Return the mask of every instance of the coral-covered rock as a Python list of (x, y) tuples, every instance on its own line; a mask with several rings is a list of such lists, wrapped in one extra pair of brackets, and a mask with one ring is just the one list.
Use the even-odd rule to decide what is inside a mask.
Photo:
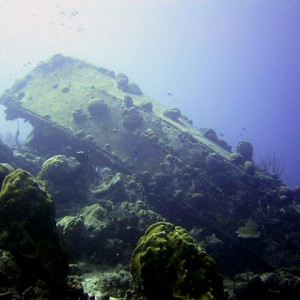
[(0, 139), (0, 162), (10, 162), (12, 160), (13, 156), (13, 151), (9, 148), (10, 147), (6, 144)]
[(212, 173), (217, 173), (223, 171), (224, 169), (224, 165), (221, 157), (220, 157), (215, 153), (211, 153), (206, 157), (205, 162), (206, 169), (208, 170), (208, 172)]
[(242, 165), (245, 161), (245, 159), (240, 153), (235, 152), (231, 153), (231, 154), (229, 158), (230, 162), (231, 162), (236, 165)]
[(213, 299), (223, 299), (223, 289), (222, 278), (218, 272), (214, 261), (196, 242), (193, 238), (188, 235), (187, 231), (180, 227), (167, 222), (160, 222), (154, 224), (147, 229), (144, 236), (140, 239), (133, 254), (131, 265), (131, 271), (133, 278), (133, 289), (148, 300), (161, 299)]
[(11, 298), (5, 298), (8, 299), (13, 299), (13, 297), (17, 297), (18, 295), (17, 287), (21, 276), (21, 270), (12, 254), (8, 251), (2, 250), (0, 248), (0, 284), (1, 282), (0, 289), (0, 296), (4, 295), (11, 296)]
[(125, 74), (121, 73), (119, 74), (118, 74), (116, 79), (117, 85), (117, 87), (121, 90), (125, 91), (129, 82), (129, 80), (128, 78)]
[(216, 133), (214, 129), (210, 128), (206, 128), (204, 131), (204, 136), (210, 140), (214, 142), (217, 142), (218, 140), (217, 134)]
[(168, 109), (164, 112), (164, 116), (169, 118), (174, 121), (178, 121), (181, 116), (181, 113), (179, 109), (177, 108), (171, 108), (173, 109)]
[(153, 106), (152, 102), (148, 101), (149, 102), (142, 103), (140, 107), (144, 110), (148, 112), (152, 112), (153, 110)]
[(119, 74), (118, 74), (116, 79), (117, 87), (121, 90), (125, 92), (137, 95), (143, 95), (142, 91), (136, 83), (129, 83), (129, 79), (128, 78), (125, 74), (121, 73)]
[(244, 167), (247, 174), (252, 175), (254, 175), (256, 172), (256, 168), (255, 164), (250, 161), (245, 161), (244, 163)]
[(102, 117), (106, 115), (107, 115), (108, 111), (107, 104), (102, 100), (98, 98), (94, 98), (89, 101), (87, 105), (87, 108), (91, 116), (96, 117)]
[(1, 251), (8, 251), (12, 256), (10, 266), (15, 266), (14, 270), (21, 269), (20, 274), (15, 273), (19, 280), (16, 284), (17, 290), (21, 293), (29, 287), (35, 285), (38, 280), (43, 280), (46, 284), (49, 291), (54, 298), (63, 292), (65, 288), (65, 282), (68, 271), (68, 262), (66, 250), (56, 228), (55, 219), (55, 211), (53, 202), (51, 196), (44, 190), (40, 186), (36, 179), (29, 173), (21, 169), (18, 169), (5, 177), (0, 195), (0, 247)]
[(5, 177), (14, 170), (13, 167), (6, 163), (0, 163), (0, 185), (1, 187), (3, 180), (4, 182)]
[(127, 92), (138, 95), (142, 95), (143, 94), (139, 86), (135, 83), (132, 82), (128, 84), (125, 90)]
[[(100, 290), (102, 294), (106, 293), (115, 297), (122, 298), (124, 297), (124, 291), (126, 291), (130, 286), (130, 281), (131, 277), (129, 273), (123, 270), (119, 271), (121, 272), (107, 272), (99, 274), (98, 282), (97, 286), (99, 290)], [(109, 296), (108, 298), (105, 299), (109, 299)]]
[(247, 161), (252, 161), (253, 151), (253, 147), (251, 143), (246, 141), (242, 141), (238, 143), (236, 147), (236, 152), (237, 152), (243, 156)]
[(124, 114), (123, 121), (123, 126), (128, 129), (133, 130), (134, 130), (142, 126), (143, 124), (143, 118), (141, 114), (137, 111), (135, 107), (131, 107), (125, 115)]
[(70, 177), (71, 176), (76, 176), (76, 172), (81, 164), (73, 157), (71, 157), (67, 158), (66, 156), (62, 155), (55, 155), (44, 162), (42, 169), (39, 174), (39, 179), (44, 180), (56, 182), (61, 182), (61, 180), (65, 180), (67, 176), (69, 179)]
[(237, 299), (241, 300), (256, 299), (276, 299), (280, 300), (283, 299), (296, 300), (299, 298), (300, 288), (300, 281), (299, 277), (300, 271), (296, 266), (292, 268), (282, 268), (278, 269), (273, 272), (265, 273), (259, 275), (252, 272), (249, 272), (238, 274), (234, 277), (234, 284), (228, 285), (228, 294), (230, 295), (229, 299)]
[(60, 216), (62, 210), (69, 209), (65, 206), (81, 201), (84, 196), (86, 192), (86, 188), (84, 178), (82, 175), (81, 163), (74, 157), (67, 157), (63, 155), (55, 155), (44, 162), (41, 170), (38, 175), (38, 177), (43, 183), (46, 188), (53, 196), (55, 203), (57, 211), (58, 216)]
[(228, 151), (231, 151), (232, 147), (224, 140), (222, 139), (218, 139), (217, 144), (224, 149)]
[(83, 111), (82, 109), (78, 108), (77, 108), (73, 110), (72, 115), (73, 118), (73, 122), (77, 124), (80, 123), (81, 123), (87, 120), (87, 116), (86, 115)]
[(124, 98), (124, 103), (126, 108), (129, 108), (133, 106), (133, 102), (132, 97), (128, 96), (130, 95), (125, 95)]

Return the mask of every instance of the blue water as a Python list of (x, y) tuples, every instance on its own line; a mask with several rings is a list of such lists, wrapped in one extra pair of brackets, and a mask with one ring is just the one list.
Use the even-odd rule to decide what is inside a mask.
[[(184, 0), (161, 1), (155, 0), (108, 1), (88, 1), (80, 0), (73, 4), (68, 1), (29, 1), (14, 0), (0, 2), (0, 34), (1, 38), (0, 61), (0, 91), (10, 87), (14, 80), (25, 75), (42, 60), (46, 60), (56, 53), (63, 53), (127, 75), (132, 82), (136, 82), (145, 93), (168, 107), (177, 107), (192, 120), (197, 127), (211, 127), (234, 148), (240, 139), (249, 141), (254, 145), (255, 158), (257, 162), (267, 154), (281, 156), (285, 166), (283, 180), (291, 186), (300, 185), (300, 141), (299, 137), (300, 125), (300, 2), (283, 0), (222, 1), (212, 0), (206, 1)], [(5, 131), (3, 119), (1, 121), (1, 132)]]

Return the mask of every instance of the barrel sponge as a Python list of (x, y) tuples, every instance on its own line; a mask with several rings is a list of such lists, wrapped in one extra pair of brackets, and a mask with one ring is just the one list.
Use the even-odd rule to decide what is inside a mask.
[(216, 133), (214, 129), (210, 128), (206, 128), (204, 131), (204, 136), (210, 140), (214, 142), (217, 142), (218, 140), (217, 134)]
[(133, 255), (131, 263), (131, 273), (133, 278), (132, 287), (135, 292), (148, 300), (161, 299), (193, 299), (197, 300), (216, 299), (223, 299), (223, 281), (221, 276), (218, 272), (214, 260), (197, 243), (195, 239), (191, 237), (185, 229), (166, 222), (159, 222), (150, 226), (146, 231), (144, 235), (139, 241)]
[(244, 157), (246, 161), (252, 161), (253, 151), (253, 147), (251, 143), (246, 141), (241, 141), (237, 144), (236, 149), (236, 151)]

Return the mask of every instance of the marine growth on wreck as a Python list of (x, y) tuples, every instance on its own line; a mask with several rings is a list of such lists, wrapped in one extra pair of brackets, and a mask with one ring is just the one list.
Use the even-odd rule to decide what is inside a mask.
[[(0, 177), (2, 188), (0, 195), (0, 214), (2, 226), (0, 232), (0, 280), (6, 283), (0, 286), (0, 297), (7, 294), (9, 299), (94, 299), (159, 299), (240, 299), (273, 299), (294, 299), (300, 292), (300, 234), (299, 230), (300, 190), (287, 187), (279, 178), (261, 169), (252, 161), (253, 147), (248, 141), (241, 141), (234, 153), (226, 142), (219, 139), (212, 128), (197, 129), (177, 108), (167, 108), (144, 94), (136, 83), (131, 83), (127, 76), (59, 54), (43, 62), (1, 95), (0, 103), (6, 107), (7, 120), (23, 119), (31, 124), (33, 129), (22, 147), (11, 147), (0, 140)], [(21, 280), (30, 270), (36, 272), (25, 281)], [(155, 289), (158, 281), (162, 289)]]

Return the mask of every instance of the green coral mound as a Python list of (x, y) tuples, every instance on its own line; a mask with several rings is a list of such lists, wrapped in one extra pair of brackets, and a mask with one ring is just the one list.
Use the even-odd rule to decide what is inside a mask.
[(8, 164), (4, 163), (0, 163), (0, 188), (5, 178), (9, 173), (13, 171), (13, 167), (12, 167)]
[(98, 98), (95, 98), (91, 100), (90, 99), (87, 105), (87, 108), (91, 116), (95, 117), (99, 117), (104, 116), (108, 113), (107, 103), (106, 105), (105, 101)]
[(67, 158), (66, 156), (62, 155), (56, 155), (52, 157), (45, 161), (39, 174), (39, 179), (49, 181), (61, 183), (66, 181), (66, 178), (71, 178), (69, 177), (75, 176), (80, 164), (74, 157), (71, 157)]
[(16, 283), (20, 292), (35, 284), (40, 279), (44, 281), (53, 297), (64, 290), (66, 277), (68, 272), (68, 263), (67, 254), (63, 243), (58, 233), (55, 222), (55, 208), (51, 196), (43, 189), (39, 185), (37, 180), (29, 173), (21, 169), (17, 169), (5, 177), (0, 194), (0, 251), (9, 253), (13, 258), (17, 266), (21, 270)]
[(146, 230), (145, 234), (139, 241), (133, 255), (131, 265), (131, 271), (133, 278), (132, 286), (135, 293), (140, 295), (148, 300), (160, 299), (169, 300), (175, 299), (194, 300), (219, 299), (223, 299), (223, 281), (217, 270), (214, 260), (199, 246), (194, 238), (190, 237), (185, 229), (166, 222), (159, 222), (152, 225)]

